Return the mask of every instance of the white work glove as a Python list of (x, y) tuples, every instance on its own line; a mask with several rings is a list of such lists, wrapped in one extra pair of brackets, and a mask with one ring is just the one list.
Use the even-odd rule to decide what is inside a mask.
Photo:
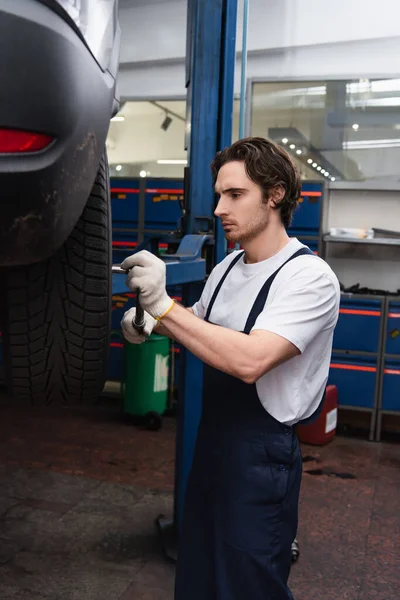
[(139, 333), (133, 326), (133, 322), (135, 318), (136, 308), (132, 308), (125, 312), (123, 318), (121, 322), (121, 328), (124, 336), (127, 341), (133, 344), (139, 344), (143, 343), (146, 339), (146, 337), (150, 336), (154, 329), (159, 322), (146, 312), (144, 312), (144, 321), (145, 323), (143, 333)]
[(164, 262), (150, 252), (143, 250), (125, 259), (120, 267), (129, 271), (125, 283), (132, 292), (140, 291), (140, 303), (144, 310), (148, 312), (153, 318), (158, 319), (165, 315), (172, 307), (174, 302), (168, 295), (166, 291), (166, 267)]

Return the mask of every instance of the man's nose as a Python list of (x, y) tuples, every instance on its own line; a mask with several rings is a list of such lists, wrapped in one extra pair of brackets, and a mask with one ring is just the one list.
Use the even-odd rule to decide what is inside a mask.
[(227, 209), (225, 203), (224, 203), (222, 198), (220, 198), (215, 209), (214, 214), (216, 217), (220, 217), (225, 214), (226, 215), (227, 213)]

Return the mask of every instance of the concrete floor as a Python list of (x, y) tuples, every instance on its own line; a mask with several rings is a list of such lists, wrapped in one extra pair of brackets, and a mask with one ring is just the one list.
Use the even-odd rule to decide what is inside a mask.
[[(164, 429), (157, 433), (142, 431), (122, 421), (118, 410), (109, 406), (97, 411), (61, 409), (43, 412), (13, 408), (0, 395), (0, 600), (172, 600), (173, 594), (174, 566), (164, 558), (154, 522), (159, 513), (171, 515), (174, 465), (174, 420), (166, 420)], [(369, 442), (338, 437), (325, 448), (303, 447), (305, 458), (299, 536), (302, 556), (291, 572), (291, 586), (296, 600), (399, 600), (400, 581), (400, 445)]]

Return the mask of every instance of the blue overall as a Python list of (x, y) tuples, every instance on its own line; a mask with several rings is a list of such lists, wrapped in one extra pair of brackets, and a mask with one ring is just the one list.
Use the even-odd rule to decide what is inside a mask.
[[(298, 503), (302, 472), (301, 452), (294, 427), (284, 425), (269, 414), (260, 402), (255, 384), (251, 385), (204, 364), (204, 386), (202, 414), (198, 432), (194, 457), (186, 492), (175, 585), (175, 600), (294, 600), (287, 584), (291, 563), (291, 545), (296, 536), (298, 517)], [(272, 282), (284, 264), (264, 284), (250, 312), (243, 333), (249, 334), (264, 307)], [(211, 311), (221, 287), (230, 271), (241, 257), (241, 252), (233, 260), (216, 288), (207, 310), (205, 320), (209, 321)], [(302, 248), (286, 261), (305, 254), (313, 254), (308, 248)]]

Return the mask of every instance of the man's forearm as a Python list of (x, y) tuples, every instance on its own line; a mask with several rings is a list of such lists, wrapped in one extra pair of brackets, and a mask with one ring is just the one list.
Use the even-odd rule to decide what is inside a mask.
[(239, 378), (248, 383), (252, 383), (255, 364), (257, 357), (254, 353), (254, 342), (245, 334), (211, 324), (200, 319), (179, 305), (175, 305), (171, 311), (163, 318), (162, 330), (167, 332), (167, 335), (180, 343), (205, 363), (217, 369)]
[[(171, 340), (176, 341), (177, 341), (175, 337), (173, 337), (172, 333), (165, 327), (163, 325), (161, 321), (156, 328), (155, 332), (161, 335), (163, 335), (170, 338)], [(193, 314), (193, 312), (192, 308), (186, 308), (187, 311)]]

